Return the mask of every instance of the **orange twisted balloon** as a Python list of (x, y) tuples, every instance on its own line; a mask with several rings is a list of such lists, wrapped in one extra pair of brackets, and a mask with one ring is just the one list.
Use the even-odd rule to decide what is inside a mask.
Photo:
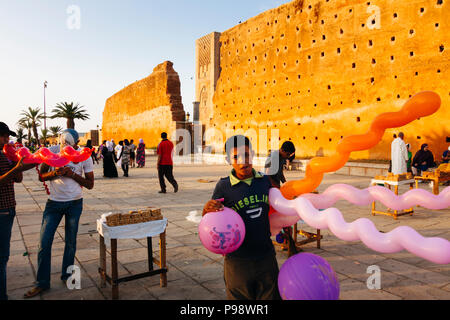
[(307, 166), (304, 179), (295, 181), (291, 181), (285, 184), (281, 188), (281, 192), (286, 199), (292, 199), (303, 194), (312, 192), (319, 186), (323, 178), (324, 173), (337, 171), (345, 165), (349, 158), (351, 152), (366, 150), (376, 146), (381, 140), (386, 129), (393, 128), (402, 127), (419, 118), (431, 115), (438, 111), (441, 104), (441, 100), (438, 94), (430, 91), (426, 91), (417, 94), (408, 100), (401, 110), (397, 112), (391, 112), (382, 114), (376, 117), (367, 133), (365, 134), (346, 137), (339, 142), (335, 154), (329, 157), (318, 157), (311, 159)]

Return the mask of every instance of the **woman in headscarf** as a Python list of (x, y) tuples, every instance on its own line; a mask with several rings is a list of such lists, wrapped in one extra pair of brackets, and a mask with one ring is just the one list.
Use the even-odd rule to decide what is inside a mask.
[(139, 145), (136, 154), (136, 161), (138, 166), (136, 167), (140, 168), (143, 168), (145, 165), (145, 145), (143, 139), (140, 139), (139, 141)]
[(107, 140), (106, 145), (102, 150), (103, 161), (104, 177), (113, 178), (117, 178), (118, 176), (116, 165), (115, 166), (116, 159), (112, 142)]
[(418, 172), (414, 174), (420, 175), (421, 171), (425, 171), (432, 167), (436, 166), (435, 165), (433, 153), (428, 149), (428, 144), (423, 144), (420, 149), (416, 154), (412, 162), (412, 166)]

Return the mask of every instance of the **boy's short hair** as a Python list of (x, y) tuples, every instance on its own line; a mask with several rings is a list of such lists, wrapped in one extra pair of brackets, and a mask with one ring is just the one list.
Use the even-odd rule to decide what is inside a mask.
[(228, 139), (227, 140), (225, 144), (225, 150), (227, 157), (230, 157), (230, 153), (232, 149), (241, 147), (242, 146), (248, 146), (251, 151), (252, 147), (252, 146), (250, 141), (248, 137), (241, 135), (236, 135), (234, 136), (233, 136)]
[(291, 154), (294, 153), (295, 153), (296, 150), (294, 145), (291, 141), (288, 141), (284, 142), (281, 148), (284, 151)]
[(167, 137), (167, 133), (165, 132), (164, 132), (161, 134), (161, 138), (164, 139), (168, 138)]

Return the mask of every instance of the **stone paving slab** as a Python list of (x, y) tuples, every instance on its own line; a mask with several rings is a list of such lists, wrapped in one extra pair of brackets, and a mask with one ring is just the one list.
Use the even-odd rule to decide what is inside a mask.
[[(169, 186), (166, 195), (158, 194), (159, 186), (154, 158), (150, 158), (147, 169), (130, 169), (130, 178), (109, 179), (103, 178), (101, 165), (95, 165), (96, 180), (94, 190), (84, 190), (84, 209), (80, 221), (77, 245), (76, 264), (81, 268), (82, 290), (69, 290), (59, 278), (64, 245), (64, 220), (56, 232), (52, 253), (52, 289), (33, 299), (54, 300), (95, 300), (112, 299), (110, 286), (101, 287), (98, 271), (99, 237), (96, 231), (96, 220), (105, 212), (126, 212), (148, 206), (160, 207), (164, 216), (168, 219), (167, 242), (168, 287), (160, 288), (159, 276), (137, 280), (120, 285), (120, 299), (169, 300), (196, 300), (226, 299), (223, 277), (223, 258), (208, 251), (202, 246), (198, 237), (196, 224), (186, 219), (191, 211), (201, 212), (204, 204), (212, 194), (216, 180), (229, 174), (230, 167), (218, 165), (175, 165), (174, 174), (180, 185), (180, 191), (175, 195)], [(450, 299), (450, 265), (437, 265), (415, 256), (405, 251), (393, 254), (384, 254), (373, 251), (360, 242), (347, 242), (339, 239), (327, 230), (321, 230), (324, 238), (321, 242), (321, 249), (317, 249), (315, 242), (302, 246), (304, 252), (310, 252), (324, 257), (336, 271), (341, 287), (341, 300)], [(24, 293), (31, 288), (35, 280), (42, 211), (45, 207), (47, 196), (35, 172), (25, 172), (23, 184), (16, 184), (17, 215), (13, 231), (11, 246), (11, 256), (8, 266), (9, 295), (11, 299), (22, 299)], [(347, 222), (362, 218), (371, 219), (379, 230), (386, 233), (401, 225), (411, 226), (425, 236), (431, 237), (438, 236), (450, 240), (450, 209), (436, 211), (416, 207), (413, 216), (402, 216), (397, 220), (381, 215), (371, 216), (371, 206), (358, 207), (341, 200), (335, 206), (341, 211)], [(118, 268), (120, 277), (148, 271), (146, 239), (118, 241)], [(322, 185), (317, 189), (321, 192), (334, 183), (347, 183), (359, 188), (368, 188), (371, 178), (332, 174), (325, 176)], [(366, 268), (375, 264), (381, 268), (381, 290), (369, 290), (366, 283), (369, 275)], [(276, 247), (279, 267), (287, 260), (287, 252)], [(288, 180), (303, 178), (302, 172), (285, 172)], [(159, 238), (155, 237), (152, 242), (155, 258), (159, 255)], [(304, 224), (298, 227), (312, 232), (316, 230)], [(401, 185), (400, 193), (406, 192), (410, 187)], [(110, 270), (110, 258), (108, 253), (106, 269)], [(215, 181), (210, 183), (200, 183), (199, 179)], [(426, 185), (420, 186), (427, 190), (432, 190)], [(377, 204), (377, 208), (382, 208), (381, 204)]]

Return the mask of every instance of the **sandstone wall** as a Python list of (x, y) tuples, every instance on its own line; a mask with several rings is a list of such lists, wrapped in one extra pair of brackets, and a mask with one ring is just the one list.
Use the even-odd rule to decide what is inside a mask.
[[(423, 142), (429, 143), (433, 152), (439, 157), (448, 145), (444, 139), (450, 135), (449, 125), (450, 113), (449, 71), (450, 61), (450, 0), (407, 1), (381, 0), (374, 1), (338, 0), (297, 0), (263, 13), (220, 34), (220, 63), (221, 71), (211, 108), (213, 112), (212, 120), (206, 122), (207, 128), (216, 128), (224, 132), (229, 129), (258, 132), (262, 129), (280, 129), (281, 140), (292, 140), (298, 149), (297, 156), (328, 155), (334, 153), (337, 143), (342, 137), (366, 132), (374, 118), (382, 112), (399, 110), (411, 95), (424, 90), (432, 90), (441, 95), (442, 105), (440, 111), (433, 116), (421, 119), (401, 128), (415, 153)], [(383, 142), (371, 150), (352, 154), (352, 158), (389, 159), (392, 134), (400, 129), (386, 131)], [(272, 143), (269, 130), (268, 144)]]
[(180, 91), (180, 82), (178, 74), (174, 71), (172, 62), (167, 61), (154, 68), (153, 73), (148, 77), (132, 84), (107, 99), (103, 115), (102, 139), (107, 140), (113, 139), (117, 142), (124, 139), (134, 139), (136, 143), (140, 138), (144, 139), (147, 147), (156, 147), (160, 140), (160, 134), (165, 131), (169, 134), (169, 137), (176, 128), (176, 121), (185, 121), (185, 113), (183, 107)]

